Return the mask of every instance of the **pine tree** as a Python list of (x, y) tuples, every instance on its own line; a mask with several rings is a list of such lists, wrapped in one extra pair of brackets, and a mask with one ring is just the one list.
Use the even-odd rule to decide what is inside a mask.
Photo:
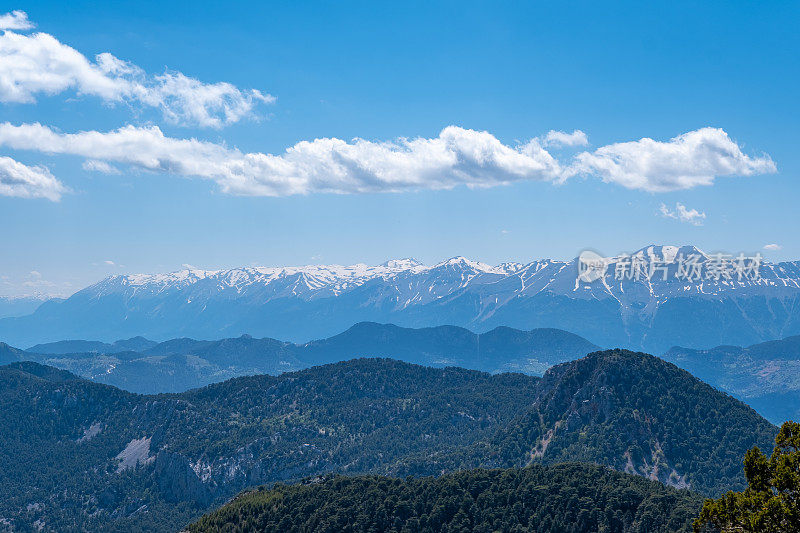
[(744, 461), (744, 471), (748, 486), (743, 492), (730, 491), (719, 499), (706, 500), (699, 516), (694, 523), (694, 531), (700, 532), (712, 527), (726, 532), (800, 532), (800, 423), (786, 422), (782, 426), (775, 440), (775, 448), (769, 458), (755, 446), (746, 453)]

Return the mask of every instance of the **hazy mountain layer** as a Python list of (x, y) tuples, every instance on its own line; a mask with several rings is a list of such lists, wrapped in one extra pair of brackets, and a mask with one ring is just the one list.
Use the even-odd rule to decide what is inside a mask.
[(0, 318), (15, 317), (28, 315), (34, 312), (48, 298), (42, 297), (31, 296), (27, 297), (0, 297)]
[[(322, 364), (362, 357), (386, 357), (434, 367), (455, 366), (490, 372), (516, 371), (539, 375), (552, 365), (581, 357), (599, 348), (579, 336), (553, 329), (522, 331), (500, 327), (479, 336), (463, 328), (451, 326), (417, 329), (402, 328), (388, 324), (361, 323), (334, 337), (301, 345), (270, 339), (255, 339), (249, 336), (213, 341), (201, 341), (185, 338), (156, 343), (140, 337), (108, 344), (95, 341), (63, 341), (35, 346), (23, 354), (20, 350), (0, 352), (0, 364), (15, 361), (30, 360), (68, 370), (82, 377), (140, 393), (179, 392), (243, 375), (276, 374)], [(92, 350), (82, 353), (71, 353), (74, 349)]]
[(719, 346), (713, 349), (703, 350), (675, 347), (669, 350), (664, 357), (709, 383), (751, 405), (773, 423), (779, 424), (787, 420), (800, 420), (800, 335), (784, 339), (757, 344), (748, 347), (732, 346)]

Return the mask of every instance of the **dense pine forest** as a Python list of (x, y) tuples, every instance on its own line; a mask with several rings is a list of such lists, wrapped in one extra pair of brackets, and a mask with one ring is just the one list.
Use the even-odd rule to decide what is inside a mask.
[(222, 532), (235, 533), (298, 531), (370, 533), (492, 532), (497, 531), (516, 532), (567, 533), (588, 531), (646, 533), (691, 531), (691, 523), (701, 504), (702, 497), (692, 492), (670, 488), (660, 483), (589, 464), (563, 464), (549, 467), (535, 465), (522, 469), (465, 471), (436, 478), (431, 477), (399, 479), (374, 476), (351, 477), (337, 476), (311, 479), (297, 485), (282, 485), (243, 494), (228, 504), (188, 527), (190, 533)]

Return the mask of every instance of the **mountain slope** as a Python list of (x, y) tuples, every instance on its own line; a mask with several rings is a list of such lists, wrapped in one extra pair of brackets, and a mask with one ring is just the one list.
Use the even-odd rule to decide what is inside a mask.
[[(87, 529), (88, 517), (105, 493), (110, 495), (124, 485), (124, 479), (114, 479), (109, 473), (116, 471), (107, 461), (124, 448), (127, 436), (130, 432), (131, 413), (139, 403), (135, 396), (114, 388), (77, 379), (65, 379), (57, 370), (32, 363), (21, 363), (0, 368), (0, 404), (2, 408), (0, 419), (0, 463), (0, 515), (16, 530), (33, 530), (36, 519), (44, 519), (44, 528), (49, 531)], [(133, 488), (125, 488), (132, 494)]]
[(578, 260), (566, 261), (539, 260), (527, 264), (513, 263), (491, 266), (459, 257), (429, 267), (410, 260), (394, 261), (370, 268), (366, 265), (236, 269), (220, 271), (187, 270), (168, 274), (114, 276), (80, 291), (64, 301), (45, 302), (30, 316), (0, 319), (0, 340), (23, 346), (69, 338), (94, 338), (105, 342), (136, 335), (162, 339), (178, 337), (237, 337), (245, 333), (300, 342), (329, 337), (361, 321), (391, 322), (408, 328), (452, 324), (483, 333), (501, 325), (519, 329), (556, 328), (574, 332), (604, 346), (624, 346), (660, 353), (677, 344), (699, 348), (727, 343), (745, 345), (800, 333), (800, 262), (761, 263), (757, 279), (699, 277), (688, 280), (678, 277), (679, 258), (695, 256), (707, 274), (716, 258), (691, 246), (648, 246), (632, 254), (640, 260), (666, 264), (665, 277), (616, 279), (617, 268), (631, 258), (622, 256), (601, 259), (607, 271), (600, 279), (590, 282), (578, 280)]
[[(140, 396), (88, 381), (43, 379), (16, 366), (0, 368), (0, 441), (0, 516), (24, 530), (40, 519), (49, 530), (174, 531), (214, 503), (221, 502), (248, 486), (329, 472), (394, 472), (403, 456), (457, 455), (461, 449), (483, 440), (523, 411), (533, 393), (537, 378), (520, 375), (492, 375), (460, 369), (431, 369), (388, 360), (357, 360), (277, 376), (257, 376), (240, 378), (178, 395)], [(417, 467), (421, 474), (439, 473), (434, 461)]]
[[(141, 338), (107, 344), (90, 341), (67, 341), (38, 346), (46, 353), (14, 352), (7, 361), (27, 359), (65, 369), (92, 380), (140, 393), (179, 392), (243, 375), (278, 374), (317, 365), (362, 357), (386, 357), (429, 366), (457, 366), (490, 372), (519, 371), (539, 375), (554, 364), (582, 356), (598, 347), (578, 336), (564, 331), (549, 329), (526, 331), (501, 328), (479, 335), (462, 328), (445, 326), (415, 330), (387, 324), (361, 323), (334, 337), (301, 345), (270, 339), (255, 339), (249, 336), (215, 341), (201, 341), (185, 338), (169, 340), (155, 345)], [(100, 347), (100, 352), (76, 353), (55, 353), (69, 347)], [(122, 351), (127, 346), (139, 347), (137, 351)]]
[(0, 342), (0, 364), (7, 364), (13, 362), (29, 360), (33, 357), (26, 352), (13, 347), (7, 344)]
[(665, 353), (663, 357), (718, 388), (727, 392), (752, 406), (773, 423), (779, 424), (787, 420), (800, 420), (800, 335), (758, 344), (747, 347), (733, 346), (721, 346), (706, 350), (696, 350), (675, 346)]
[(511, 425), (508, 432), (499, 434), (495, 443), (504, 459), (517, 465), (531, 461), (552, 463), (575, 460), (597, 462), (625, 472), (634, 473), (678, 487), (687, 487), (709, 494), (719, 493), (730, 487), (741, 485), (741, 459), (749, 448), (756, 444), (763, 448), (770, 447), (776, 433), (775, 428), (746, 405), (716, 390), (673, 365), (650, 355), (619, 350), (592, 353), (581, 360), (556, 366), (548, 371), (537, 387), (537, 396), (531, 409)]
[(691, 521), (703, 501), (699, 495), (666, 487), (658, 483), (587, 464), (564, 464), (551, 467), (533, 466), (525, 469), (464, 471), (436, 478), (396, 479), (371, 476), (359, 477), (334, 476), (291, 486), (279, 485), (274, 488), (245, 493), (187, 528), (192, 533), (227, 531), (233, 533), (307, 531), (375, 532), (406, 531), (528, 531), (560, 533), (566, 531), (638, 532), (647, 533), (691, 531)]
[(384, 359), (358, 359), (275, 376), (242, 377), (176, 395), (138, 396), (26, 362), (0, 368), (0, 460), (0, 515), (21, 530), (39, 520), (49, 530), (173, 531), (247, 487), (335, 472), (350, 474), (372, 473), (395, 476), (430, 475), (467, 468), (520, 466), (533, 462), (555, 463), (569, 458), (606, 464), (672, 482), (681, 481), (710, 495), (741, 486), (741, 457), (748, 446), (769, 444), (777, 430), (743, 404), (703, 384), (672, 365), (642, 354), (614, 351), (596, 353), (580, 361), (557, 366), (541, 378), (517, 374), (494, 375), (456, 368), (435, 369)]

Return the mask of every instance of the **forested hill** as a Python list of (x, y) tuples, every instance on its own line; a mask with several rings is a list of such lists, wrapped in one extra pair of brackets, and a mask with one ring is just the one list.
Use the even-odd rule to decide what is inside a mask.
[[(394, 472), (405, 457), (467, 457), (463, 450), (486, 440), (529, 406), (538, 378), (517, 374), (492, 375), (458, 368), (435, 369), (384, 359), (361, 359), (276, 376), (243, 377), (178, 395), (141, 396), (80, 379), (66, 379), (55, 369), (25, 362), (0, 368), (0, 516), (18, 529), (31, 529), (37, 521), (51, 531), (175, 531), (214, 505), (218, 505), (246, 487), (331, 472)], [(420, 474), (440, 473), (436, 460), (418, 466)]]
[(21, 530), (45, 523), (45, 530), (173, 531), (247, 487), (329, 473), (405, 475), (435, 475), (464, 468), (521, 466), (533, 462), (552, 463), (575, 459), (601, 463), (713, 494), (741, 486), (741, 457), (751, 445), (769, 446), (777, 430), (745, 405), (701, 383), (673, 365), (643, 354), (610, 350), (553, 368), (543, 379), (514, 373), (495, 375), (457, 368), (434, 369), (386, 359), (358, 359), (275, 376), (243, 377), (180, 394), (139, 396), (38, 365), (20, 362), (0, 369), (0, 509), (0, 517)]
[(334, 476), (291, 486), (281, 485), (244, 494), (190, 526), (189, 533), (225, 532), (236, 533), (307, 531), (353, 533), (499, 531), (536, 531), (542, 533), (586, 532), (590, 531), (651, 533), (691, 531), (691, 522), (702, 502), (702, 497), (689, 491), (672, 489), (657, 482), (616, 472), (600, 466), (585, 464), (562, 464), (553, 467), (533, 466), (524, 469), (464, 471), (436, 478), (414, 478), (400, 479), (371, 476), (355, 477)]
[(724, 492), (728, 487), (742, 487), (741, 458), (754, 443), (768, 450), (778, 430), (745, 404), (713, 388), (672, 364), (650, 355), (622, 350), (594, 352), (583, 359), (556, 366), (548, 371), (537, 387), (537, 395), (531, 409), (511, 424), (507, 432), (501, 433), (493, 444), (505, 462), (522, 465), (531, 460), (549, 463), (575, 460), (597, 462), (625, 472), (635, 473), (679, 487), (688, 487), (709, 494)]

